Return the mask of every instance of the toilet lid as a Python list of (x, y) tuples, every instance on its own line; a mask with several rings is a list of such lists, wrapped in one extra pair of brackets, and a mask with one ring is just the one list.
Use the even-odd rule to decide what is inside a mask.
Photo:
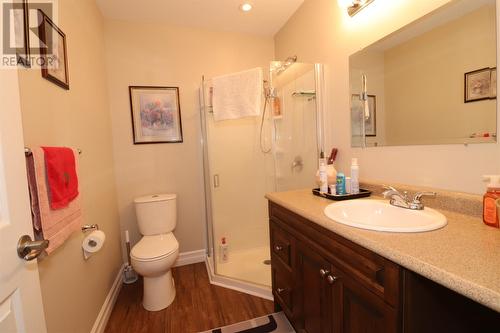
[(163, 234), (150, 236), (145, 236), (132, 248), (131, 253), (131, 257), (137, 260), (147, 261), (157, 259), (168, 255), (178, 250), (179, 246), (178, 242), (172, 233)]

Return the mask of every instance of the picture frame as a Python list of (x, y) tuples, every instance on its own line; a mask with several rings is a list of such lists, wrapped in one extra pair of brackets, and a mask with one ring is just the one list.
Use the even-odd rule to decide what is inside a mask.
[[(488, 67), (468, 72), (464, 74), (464, 103), (468, 103), (491, 99), (491, 80), (492, 68)], [(496, 79), (496, 67), (495, 69), (495, 81)]]
[(179, 97), (179, 87), (141, 86), (129, 86), (129, 92), (132, 122), (133, 142), (135, 144), (179, 143), (183, 143), (181, 112)]
[[(41, 69), (42, 77), (67, 90), (69, 90), (69, 83), (68, 62), (67, 53), (66, 36), (62, 30), (54, 24), (52, 20), (40, 10), (38, 11), (40, 20), (39, 31), (39, 37), (41, 43), (40, 52), (42, 59), (42, 64)], [(44, 48), (43, 45), (47, 45)]]
[(491, 68), (490, 87), (490, 99), (496, 99), (497, 95), (497, 71), (496, 67), (492, 68)]
[(30, 52), (29, 29), (29, 9), (27, 0), (23, 0), (20, 2), (16, 2), (12, 3), (14, 16), (13, 25), (14, 23), (15, 39), (15, 45), (22, 45), (22, 47), (16, 47), (16, 55), (17, 63), (27, 68), (31, 68)]
[[(375, 137), (377, 134), (377, 129), (376, 114), (377, 108), (376, 99), (376, 95), (372, 95), (368, 94), (368, 104), (369, 114), (370, 114), (369, 118), (365, 120), (365, 136), (370, 137)], [(358, 109), (358, 113), (362, 112), (364, 102), (360, 98), (360, 94), (353, 94), (351, 97), (351, 109)]]

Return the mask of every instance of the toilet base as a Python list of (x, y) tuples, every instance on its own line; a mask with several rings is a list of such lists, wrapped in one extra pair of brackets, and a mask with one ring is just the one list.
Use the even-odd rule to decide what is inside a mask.
[(174, 279), (173, 281), (171, 269), (169, 271), (162, 275), (154, 277), (144, 277), (143, 304), (142, 302), (144, 308), (149, 311), (159, 311), (166, 308), (174, 301), (176, 293)]

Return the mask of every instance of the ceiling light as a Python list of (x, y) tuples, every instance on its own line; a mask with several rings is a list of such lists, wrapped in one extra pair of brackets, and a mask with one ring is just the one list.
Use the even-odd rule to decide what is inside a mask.
[(341, 7), (347, 10), (348, 14), (352, 17), (364, 8), (374, 1), (375, 0), (338, 0), (340, 8)]
[(249, 12), (252, 8), (253, 6), (249, 3), (242, 3), (244, 4), (240, 5), (240, 10), (242, 10), (244, 12)]

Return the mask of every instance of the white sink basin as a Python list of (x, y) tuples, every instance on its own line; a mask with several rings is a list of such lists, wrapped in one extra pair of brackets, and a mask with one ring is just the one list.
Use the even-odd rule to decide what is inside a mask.
[(326, 207), (324, 211), (327, 217), (339, 223), (354, 227), (371, 230), (380, 231), (405, 233), (410, 232), (421, 232), (434, 230), (444, 227), (447, 223), (446, 217), (434, 209), (426, 208), (423, 210), (412, 210), (396, 207), (389, 204), (388, 201), (376, 200), (351, 200), (331, 204)]

